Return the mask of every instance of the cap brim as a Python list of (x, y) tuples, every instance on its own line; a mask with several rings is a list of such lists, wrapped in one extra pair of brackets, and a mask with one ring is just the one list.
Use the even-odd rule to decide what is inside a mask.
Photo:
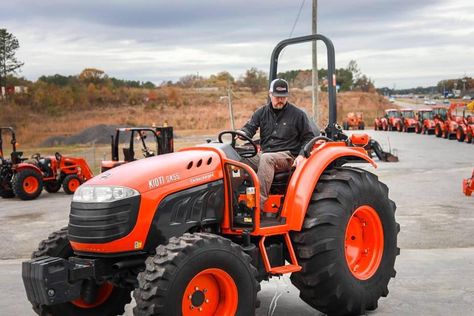
[(271, 94), (275, 97), (288, 97), (289, 93), (278, 93), (274, 92)]

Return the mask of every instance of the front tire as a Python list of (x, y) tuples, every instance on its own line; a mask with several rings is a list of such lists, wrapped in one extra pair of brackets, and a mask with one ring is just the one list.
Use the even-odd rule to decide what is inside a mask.
[[(104, 282), (99, 287), (96, 301), (88, 304), (83, 299), (78, 299), (71, 302), (48, 306), (37, 304), (33, 305), (33, 309), (38, 315), (55, 316), (83, 316), (90, 315), (113, 316), (124, 314), (124, 306), (131, 302), (131, 289), (117, 287), (108, 282)], [(32, 255), (32, 259), (44, 256), (59, 257), (65, 259), (75, 255), (67, 237), (67, 227), (64, 228), (49, 235), (48, 239), (41, 241), (36, 251)]]
[(459, 126), (456, 132), (456, 138), (458, 142), (464, 142), (464, 141), (466, 137), (466, 135), (464, 133), (463, 129), (460, 127)]
[(260, 289), (260, 285), (256, 280), (257, 271), (250, 262), (250, 257), (244, 253), (240, 247), (229, 240), (220, 236), (202, 233), (188, 234), (178, 237), (172, 237), (167, 245), (161, 245), (157, 247), (155, 256), (149, 257), (146, 261), (146, 270), (138, 275), (139, 288), (135, 290), (134, 295), (137, 305), (134, 309), (134, 315), (150, 316), (155, 315), (170, 315), (170, 311), (174, 311), (174, 315), (194, 315), (201, 311), (203, 315), (254, 315), (257, 304), (257, 293)]
[(81, 179), (76, 175), (74, 173), (73, 175), (69, 175), (64, 178), (62, 186), (65, 193), (68, 194), (73, 194), (82, 183)]
[(296, 254), (303, 271), (291, 274), (291, 281), (300, 291), (300, 297), (311, 306), (328, 315), (341, 315), (364, 314), (366, 310), (373, 310), (377, 308), (379, 298), (388, 294), (388, 285), (390, 278), (395, 277), (394, 263), (399, 251), (397, 247), (397, 237), (399, 226), (395, 220), (395, 203), (388, 198), (388, 189), (375, 175), (360, 169), (343, 167), (327, 171), (320, 178), (307, 211), (302, 230), (292, 235)]

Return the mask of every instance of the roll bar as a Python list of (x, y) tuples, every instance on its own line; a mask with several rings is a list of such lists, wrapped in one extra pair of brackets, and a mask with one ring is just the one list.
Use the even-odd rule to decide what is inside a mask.
[(322, 41), (325, 45), (327, 49), (328, 69), (328, 87), (329, 109), (329, 121), (326, 130), (326, 136), (333, 139), (341, 131), (337, 126), (336, 84), (335, 69), (335, 52), (333, 42), (328, 38), (319, 34), (314, 34), (305, 36), (287, 39), (278, 43), (272, 51), (269, 76), (269, 85), (273, 79), (277, 78), (278, 59), (281, 52), (286, 46), (312, 41)]

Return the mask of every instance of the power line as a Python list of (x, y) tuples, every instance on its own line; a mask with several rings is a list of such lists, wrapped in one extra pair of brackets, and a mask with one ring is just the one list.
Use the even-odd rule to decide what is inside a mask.
[(303, 7), (305, 3), (305, 0), (302, 0), (299, 10), (294, 23), (290, 33), (288, 37), (291, 38), (296, 26), (301, 14)]

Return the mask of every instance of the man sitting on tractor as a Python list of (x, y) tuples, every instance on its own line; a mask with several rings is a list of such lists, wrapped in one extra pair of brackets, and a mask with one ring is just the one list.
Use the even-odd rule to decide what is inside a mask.
[(261, 209), (268, 198), (269, 191), (274, 177), (275, 172), (287, 171), (296, 166), (303, 160), (303, 148), (305, 144), (315, 136), (306, 113), (294, 105), (288, 102), (289, 89), (288, 82), (282, 79), (276, 79), (271, 82), (269, 92), (270, 102), (262, 106), (254, 112), (252, 116), (240, 130), (252, 139), (256, 132), (260, 127), (260, 152), (255, 156), (245, 160), (256, 172), (260, 183), (261, 203)]

